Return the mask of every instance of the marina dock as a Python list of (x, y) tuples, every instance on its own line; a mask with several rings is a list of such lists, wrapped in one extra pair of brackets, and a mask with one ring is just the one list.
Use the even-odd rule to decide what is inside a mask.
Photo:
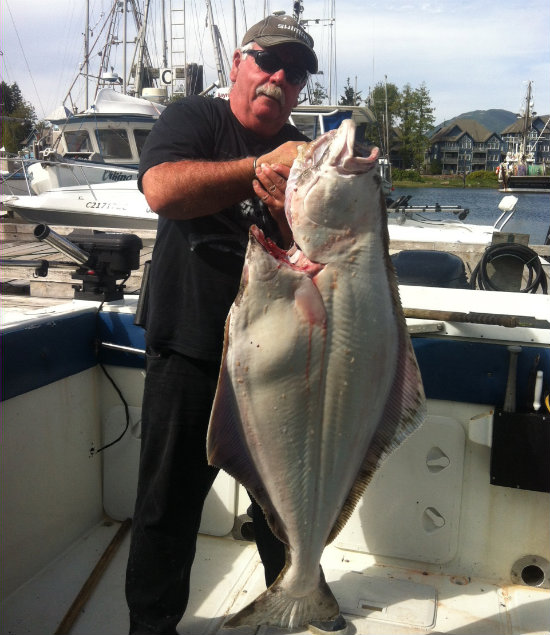
[[(72, 299), (74, 294), (73, 284), (78, 283), (71, 276), (77, 266), (52, 246), (37, 239), (34, 235), (35, 225), (5, 213), (0, 219), (0, 253), (4, 264), (0, 269), (0, 292), (2, 307), (37, 309)], [(457, 255), (464, 261), (468, 278), (485, 251), (485, 245), (475, 244), (423, 243), (400, 241), (391, 241), (390, 246), (390, 253), (395, 253), (405, 250), (422, 248), (426, 250), (445, 251)], [(137, 235), (141, 239), (143, 246), (140, 253), (140, 267), (132, 272), (125, 284), (125, 293), (138, 295), (141, 287), (144, 263), (151, 259), (156, 232), (152, 230), (104, 230)], [(75, 231), (80, 234), (93, 231), (69, 226), (52, 226), (53, 230), (61, 236), (68, 237)], [(550, 245), (529, 246), (540, 256), (550, 257)], [(50, 263), (47, 277), (37, 275), (38, 265), (45, 259)], [(5, 261), (13, 261), (13, 266), (7, 265)]]

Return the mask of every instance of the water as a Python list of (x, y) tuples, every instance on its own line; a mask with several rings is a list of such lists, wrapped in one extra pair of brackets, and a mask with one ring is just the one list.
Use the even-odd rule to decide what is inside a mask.
[[(479, 225), (494, 225), (501, 213), (498, 206), (503, 197), (507, 195), (488, 188), (473, 189), (469, 188), (402, 188), (396, 187), (391, 196), (394, 200), (402, 195), (412, 195), (408, 205), (422, 206), (427, 205), (459, 205), (470, 210), (464, 222)], [(503, 230), (507, 232), (530, 234), (530, 244), (537, 245), (545, 244), (545, 239), (550, 227), (550, 194), (537, 194), (522, 193), (513, 195), (518, 198), (514, 214)]]

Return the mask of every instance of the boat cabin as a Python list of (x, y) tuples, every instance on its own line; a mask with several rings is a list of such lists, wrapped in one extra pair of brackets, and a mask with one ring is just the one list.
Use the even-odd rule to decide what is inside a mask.
[(50, 118), (52, 126), (49, 134), (38, 142), (36, 158), (48, 159), (55, 152), (64, 158), (106, 163), (126, 167), (137, 168), (142, 148), (146, 138), (165, 106), (150, 101), (121, 94), (109, 89), (101, 89), (94, 103), (85, 113), (72, 114), (64, 109)]

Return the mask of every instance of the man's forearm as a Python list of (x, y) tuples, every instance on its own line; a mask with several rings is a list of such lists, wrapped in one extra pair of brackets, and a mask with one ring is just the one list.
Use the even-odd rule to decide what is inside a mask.
[[(175, 219), (188, 219), (210, 215), (248, 198), (254, 194), (252, 183), (254, 176), (254, 156), (237, 160), (215, 162), (191, 160), (163, 163), (149, 169), (142, 178), (142, 187), (148, 203), (152, 210), (164, 217)], [(298, 148), (304, 142), (288, 141), (277, 148), (256, 158), (258, 167), (261, 163), (285, 165), (290, 168), (297, 154)]]
[(142, 178), (142, 187), (148, 203), (152, 210), (161, 216), (174, 219), (189, 219), (213, 214), (231, 205), (253, 196), (252, 181), (254, 177), (253, 163), (255, 157), (248, 157), (243, 159), (219, 162), (189, 160), (163, 163), (149, 169)]

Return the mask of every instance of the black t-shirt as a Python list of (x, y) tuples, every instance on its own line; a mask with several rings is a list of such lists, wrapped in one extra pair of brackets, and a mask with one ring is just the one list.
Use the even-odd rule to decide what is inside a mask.
[[(146, 325), (146, 344), (155, 349), (168, 349), (197, 358), (215, 361), (220, 358), (223, 343), (225, 319), (238, 290), (250, 225), (256, 224), (275, 240), (279, 239), (277, 227), (265, 206), (256, 196), (213, 215), (189, 220), (172, 220), (160, 217), (150, 271)], [(192, 96), (170, 105), (162, 114), (147, 138), (140, 160), (139, 177), (140, 189), (142, 175), (150, 168), (160, 163), (187, 159), (228, 160), (264, 154), (289, 140), (308, 140), (295, 127), (286, 124), (276, 136), (266, 140), (245, 129), (233, 114), (227, 100)]]

